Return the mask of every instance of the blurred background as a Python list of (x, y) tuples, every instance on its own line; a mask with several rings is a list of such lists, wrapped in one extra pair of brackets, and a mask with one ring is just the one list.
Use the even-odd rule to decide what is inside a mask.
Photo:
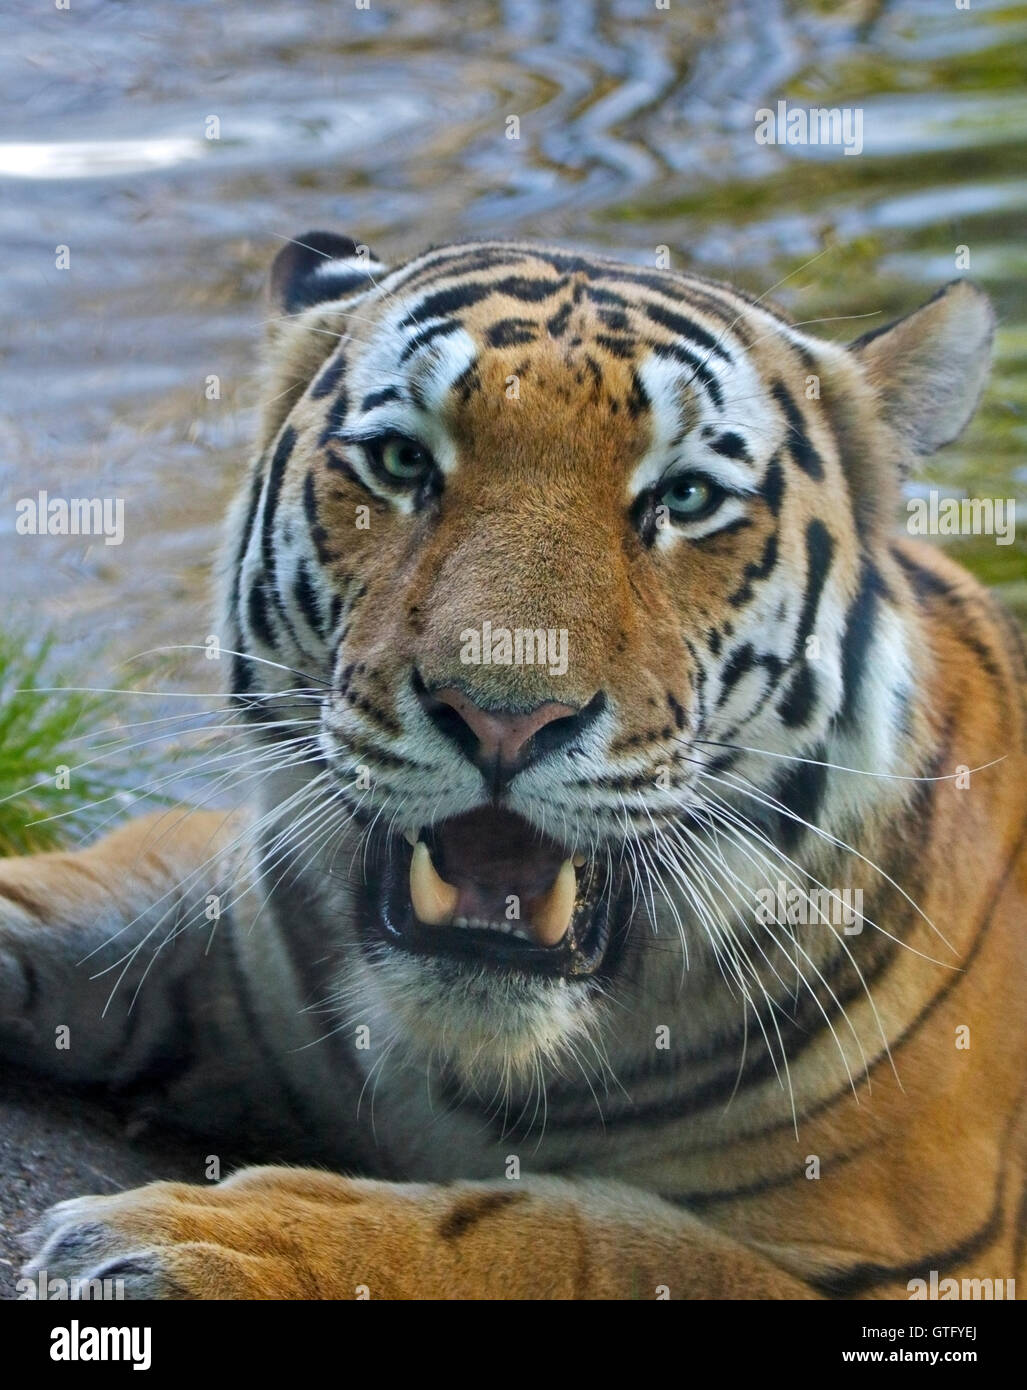
[[(0, 513), (4, 611), (55, 627), (65, 668), (106, 683), (118, 657), (166, 643), (203, 641), (208, 568), (251, 431), (267, 264), (285, 237), (318, 227), (342, 229), (390, 261), (452, 237), (521, 236), (598, 249), (649, 265), (664, 244), (673, 261), (774, 297), (814, 331), (844, 340), (915, 306), (957, 273), (956, 247), (969, 247), (969, 272), (994, 296), (1001, 321), (993, 386), (965, 440), (928, 464), (911, 491), (938, 484), (946, 493), (1024, 497), (1025, 467), (1024, 209), (1027, 202), (1027, 7), (998, 0), (798, 3), (706, 0), (487, 0), (289, 0), (167, 0), (161, 4), (74, 0), (70, 11), (39, 3), (5, 11), (1, 86), (6, 102), (0, 152), (1, 267), (0, 465), (4, 495), (118, 496), (125, 498), (126, 543), (14, 535), (14, 501)], [(798, 105), (861, 107), (864, 151), (756, 144), (753, 112), (782, 98)], [(1016, 546), (999, 546), (988, 536), (950, 542), (969, 565), (1027, 613), (1024, 520)], [(55, 269), (56, 246), (70, 248), (70, 269)], [(506, 138), (508, 115), (520, 117), (520, 140)], [(208, 376), (219, 377), (220, 400), (205, 399)]]

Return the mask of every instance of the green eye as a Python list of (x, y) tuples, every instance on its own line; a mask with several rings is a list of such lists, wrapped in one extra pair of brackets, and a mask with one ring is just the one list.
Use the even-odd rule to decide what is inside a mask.
[(398, 435), (386, 437), (381, 443), (379, 456), (381, 468), (388, 477), (398, 482), (405, 483), (415, 482), (426, 477), (434, 466), (432, 457), (428, 451), (414, 441)]
[(696, 475), (684, 475), (671, 482), (660, 495), (659, 502), (668, 509), (673, 520), (692, 520), (712, 512), (724, 495), (713, 483)]

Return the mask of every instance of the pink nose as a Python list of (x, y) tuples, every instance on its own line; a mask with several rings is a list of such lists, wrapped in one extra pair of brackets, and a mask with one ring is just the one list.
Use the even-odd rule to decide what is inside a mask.
[(456, 688), (446, 688), (434, 692), (434, 699), (455, 711), (477, 739), (477, 760), (482, 763), (496, 763), (504, 767), (512, 767), (518, 760), (526, 744), (544, 727), (552, 722), (576, 714), (575, 709), (569, 705), (553, 702), (545, 703), (526, 713), (517, 713), (483, 710)]

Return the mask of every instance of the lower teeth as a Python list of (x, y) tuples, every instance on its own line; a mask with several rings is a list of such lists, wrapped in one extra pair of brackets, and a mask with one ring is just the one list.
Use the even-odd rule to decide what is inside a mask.
[(513, 936), (526, 941), (531, 941), (529, 934), (511, 922), (486, 920), (479, 918), (456, 916), (449, 925), (454, 927), (475, 930), (487, 930)]
[(577, 887), (574, 861), (569, 859), (564, 862), (554, 882), (544, 895), (531, 903), (531, 932), (527, 931), (511, 922), (453, 915), (459, 890), (442, 879), (433, 865), (427, 845), (418, 840), (415, 844), (410, 867), (410, 896), (415, 915), (424, 924), (430, 926), (448, 926), (497, 932), (536, 944), (554, 946), (566, 936), (573, 916)]

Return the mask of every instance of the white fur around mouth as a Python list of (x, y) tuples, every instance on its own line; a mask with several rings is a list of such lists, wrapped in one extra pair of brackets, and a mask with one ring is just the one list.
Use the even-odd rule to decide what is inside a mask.
[(443, 926), (500, 932), (538, 946), (550, 947), (559, 945), (567, 935), (574, 915), (578, 891), (576, 869), (585, 863), (583, 856), (575, 855), (563, 861), (552, 884), (542, 893), (524, 904), (525, 922), (488, 919), (457, 914), (461, 889), (442, 878), (434, 864), (427, 844), (411, 831), (404, 836), (413, 847), (409, 875), (409, 891), (414, 914), (422, 925), (439, 927)]

